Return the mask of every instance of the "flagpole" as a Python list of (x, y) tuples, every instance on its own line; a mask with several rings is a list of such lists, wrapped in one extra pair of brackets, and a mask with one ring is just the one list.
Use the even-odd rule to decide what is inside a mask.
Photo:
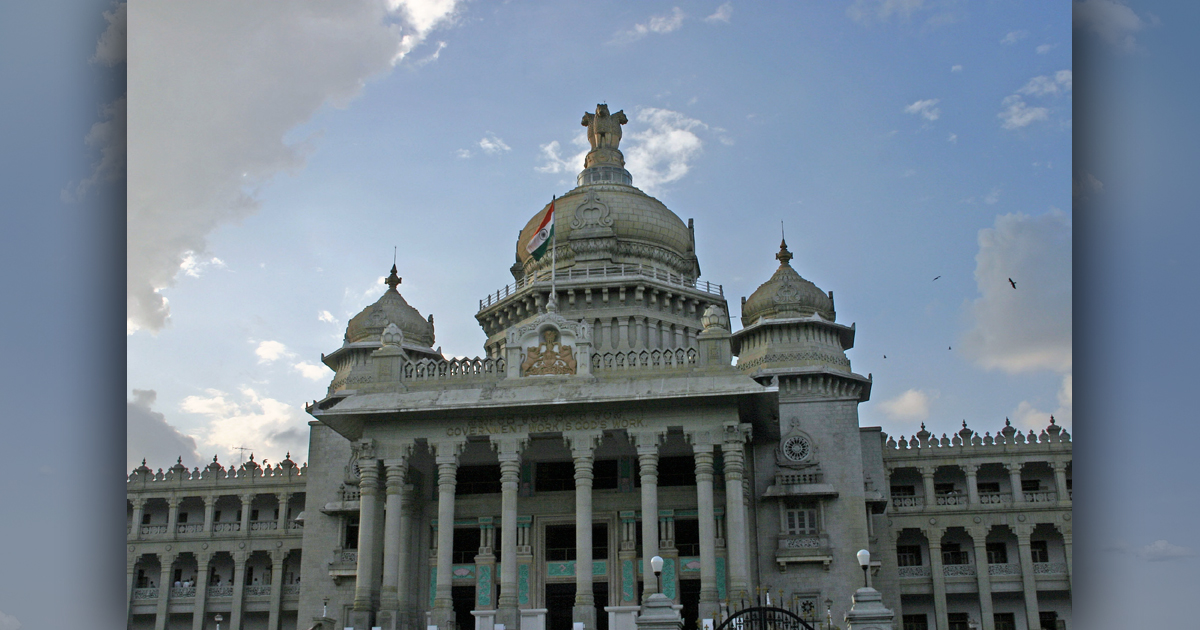
[[(556, 311), (556, 246), (557, 230), (552, 228), (552, 241), (551, 246), (552, 258), (551, 281), (552, 286), (549, 300), (549, 304), (554, 306)], [(552, 195), (551, 212), (555, 212), (554, 204), (556, 196)]]

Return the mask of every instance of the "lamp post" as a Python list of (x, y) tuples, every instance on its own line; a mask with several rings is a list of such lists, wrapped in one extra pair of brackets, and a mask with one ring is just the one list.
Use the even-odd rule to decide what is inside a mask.
[(856, 555), (858, 561), (864, 572), (864, 587), (870, 588), (869, 579), (870, 551), (863, 549), (858, 551)]
[(664, 561), (662, 557), (656, 555), (651, 558), (651, 567), (656, 579), (658, 593), (662, 593), (661, 574)]
[(328, 598), (324, 598), (323, 601), (322, 617), (327, 618), (327, 608)]
[(220, 630), (220, 625), (221, 623), (224, 619), (222, 615), (218, 613), (219, 614), (215, 615), (214, 620), (216, 623), (216, 630)]

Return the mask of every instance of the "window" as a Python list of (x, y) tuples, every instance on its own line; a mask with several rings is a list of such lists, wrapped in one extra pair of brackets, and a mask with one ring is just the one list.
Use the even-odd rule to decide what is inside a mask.
[(694, 458), (690, 455), (685, 456), (661, 457), (658, 466), (658, 483), (659, 487), (682, 486), (696, 486), (696, 480)]
[(182, 524), (187, 523), (188, 519), (188, 512), (180, 512), (177, 516), (177, 523)]
[(604, 560), (608, 558), (608, 545), (607, 524), (594, 524), (592, 531), (592, 548), (593, 560)]
[(493, 494), (501, 492), (500, 471), (500, 465), (479, 465), (475, 466), (462, 466), (457, 470), (455, 495), (484, 494)]
[(535, 462), (535, 492), (560, 491), (571, 491), (575, 490), (574, 473), (574, 466), (572, 462)]
[(1022, 491), (1027, 492), (1036, 492), (1040, 490), (1040, 481), (1036, 479), (1030, 480), (1021, 480), (1021, 487)]
[(928, 630), (929, 628), (927, 617), (924, 613), (919, 615), (903, 615), (902, 620), (902, 624), (903, 630)]
[(1053, 611), (1041, 611), (1039, 614), (1040, 628), (1043, 630), (1057, 630), (1058, 624), (1057, 613)]
[(567, 561), (576, 559), (575, 525), (548, 525), (545, 529), (545, 549), (547, 561)]
[(1049, 562), (1047, 543), (1044, 539), (1039, 541), (1031, 541), (1031, 549), (1032, 561), (1036, 563), (1045, 563)]
[(997, 493), (1001, 492), (999, 482), (979, 482), (977, 485), (977, 489), (979, 493)]
[(476, 527), (468, 528), (455, 528), (453, 535), (452, 564), (475, 564), (475, 555), (478, 555), (480, 546), (480, 530)]
[(359, 526), (359, 514), (351, 514), (346, 517), (345, 535), (343, 545), (343, 549), (357, 549)]
[(911, 497), (915, 496), (915, 486), (911, 485), (892, 485), (890, 491), (891, 495), (894, 497)]
[(142, 519), (142, 525), (147, 525), (151, 523), (151, 515), (147, 513), (148, 514), (143, 514)]
[(812, 535), (818, 533), (817, 510), (815, 504), (804, 502), (806, 503), (794, 504), (784, 510), (784, 530), (786, 534), (801, 535)]
[(214, 512), (213, 521), (218, 523), (221, 519), (221, 510), (215, 510)]
[(257, 509), (252, 509), (250, 515), (250, 520), (253, 521), (258, 521), (259, 519), (259, 510)]
[(947, 494), (951, 494), (955, 492), (955, 484), (951, 483), (935, 483), (935, 494), (942, 495)]
[(907, 566), (922, 566), (922, 558), (921, 547), (918, 545), (897, 545), (897, 564), (902, 567)]
[(613, 490), (619, 488), (618, 460), (603, 460), (595, 461), (593, 467), (593, 489), (598, 490)]
[(1016, 630), (1015, 615), (1014, 613), (994, 613), (994, 630)]
[(987, 560), (989, 564), (1008, 564), (1007, 549), (1007, 545), (1002, 542), (993, 542), (991, 543), (986, 543)]
[(962, 565), (969, 564), (967, 552), (962, 550), (960, 544), (956, 543), (945, 543), (942, 547), (943, 564), (948, 565)]
[(948, 622), (949, 630), (969, 630), (969, 618), (968, 613), (948, 613)]
[(689, 519), (687, 520), (677, 520), (675, 522), (675, 543), (679, 556), (699, 556), (700, 540), (698, 525), (698, 520)]

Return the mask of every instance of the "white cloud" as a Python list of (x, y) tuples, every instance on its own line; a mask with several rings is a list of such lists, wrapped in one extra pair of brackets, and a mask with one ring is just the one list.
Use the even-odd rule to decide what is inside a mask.
[(584, 159), (590, 148), (586, 135), (586, 130), (573, 138), (572, 144), (580, 149), (575, 155), (564, 158), (560, 155), (561, 147), (557, 140), (540, 146), (541, 151), (544, 162), (541, 166), (535, 167), (536, 172), (547, 173), (572, 173), (582, 170)]
[(469, 159), (472, 155), (469, 149), (458, 149), (455, 153), (456, 156), (461, 159)]
[(610, 43), (627, 43), (638, 40), (652, 33), (665, 34), (678, 30), (682, 25), (685, 15), (679, 7), (674, 7), (669, 15), (652, 16), (646, 24), (636, 23), (630, 30), (618, 32)]
[(947, 139), (947, 141), (953, 144), (957, 143), (958, 136), (954, 133), (950, 133)]
[(126, 175), (127, 133), (127, 99), (123, 96), (103, 107), (101, 111), (101, 120), (93, 124), (83, 141), (87, 146), (100, 150), (100, 159), (93, 164), (91, 175), (77, 184), (70, 184), (60, 192), (60, 197), (63, 201), (72, 202), (81, 200), (92, 187), (101, 182), (118, 182)]
[(1003, 110), (996, 115), (1002, 120), (1002, 127), (1006, 129), (1018, 129), (1040, 120), (1047, 120), (1049, 116), (1049, 110), (1044, 107), (1029, 107), (1019, 95), (1014, 94), (1005, 98), (1002, 102)]
[(180, 265), (180, 271), (189, 277), (198, 278), (207, 267), (226, 268), (225, 264), (221, 259), (214, 256), (204, 260), (199, 260), (194, 252), (185, 252), (183, 259)]
[(902, 175), (903, 178), (909, 178), (915, 176), (918, 172), (914, 169), (909, 168), (905, 170)]
[(1034, 77), (1024, 86), (1017, 91), (1020, 93), (1035, 96), (1057, 95), (1063, 93), (1070, 92), (1072, 88), (1072, 70), (1060, 70), (1053, 74)]
[(732, 3), (726, 2), (718, 7), (714, 13), (704, 18), (704, 21), (708, 23), (715, 23), (720, 22), (729, 23), (730, 21), (733, 10)]
[[(127, 400), (127, 471), (132, 471), (145, 459), (156, 467), (167, 467), (174, 464), (177, 458), (182, 457), (182, 463), (190, 467), (198, 466), (203, 459), (197, 451), (196, 439), (182, 433), (168, 422), (163, 414), (151, 409), (156, 400), (156, 391), (133, 389), (133, 400)], [(4, 627), (0, 622), (0, 628)]]
[(638, 111), (633, 120), (644, 128), (628, 134), (628, 148), (625, 152), (628, 169), (634, 177), (634, 184), (651, 193), (661, 185), (676, 181), (686, 175), (690, 168), (690, 163), (702, 150), (703, 142), (694, 131), (708, 128), (707, 124), (676, 111), (654, 108), (646, 108)]
[(0, 611), (0, 630), (20, 630), (22, 626), (21, 622), (16, 617)]
[(323, 310), (318, 313), (318, 320), (324, 322), (330, 323), (334, 323), (337, 321), (332, 314), (327, 310)]
[(1139, 557), (1149, 561), (1166, 561), (1192, 557), (1197, 555), (1195, 551), (1191, 548), (1174, 545), (1164, 540), (1157, 540), (1149, 545), (1139, 548), (1137, 554)]
[(260, 460), (265, 457), (279, 462), (289, 452), (305, 452), (307, 441), (307, 423), (305, 414), (299, 409), (277, 400), (262, 396), (250, 387), (241, 387), (237, 397), (215, 389), (206, 390), (206, 396), (188, 396), (181, 405), (182, 411), (207, 416), (207, 425), (202, 436), (205, 444), (214, 449), (222, 449), (224, 455), (237, 457), (237, 447), (252, 447)]
[(879, 403), (881, 411), (890, 419), (894, 421), (907, 421), (914, 422), (924, 420), (929, 417), (931, 401), (939, 397), (939, 392), (935, 390), (929, 391), (914, 389), (910, 389), (895, 397)]
[[(1072, 368), (1071, 226), (1065, 212), (1054, 209), (1038, 217), (1020, 213), (997, 216), (994, 227), (979, 230), (975, 278), (980, 297), (967, 306), (970, 328), (961, 343), (967, 355), (985, 369), (999, 369), (1011, 374), (1045, 369), (1067, 374)], [(1010, 278), (1017, 284), (1015, 290), (1009, 283)]]
[(964, 67), (960, 64), (956, 64), (951, 67), (951, 72), (954, 73), (958, 73), (962, 72), (963, 68)]
[(1029, 36), (1029, 32), (1025, 30), (1019, 30), (1007, 33), (999, 42), (1006, 45), (1011, 45)]
[(1133, 34), (1143, 29), (1147, 25), (1133, 10), (1116, 0), (1085, 0), (1072, 2), (1074, 27), (1095, 32), (1106, 43), (1126, 52), (1136, 51), (1136, 41)]
[(1036, 47), (1036, 54), (1045, 54), (1057, 46), (1057, 44), (1043, 44)]
[[(258, 209), (257, 191), (277, 174), (302, 168), (312, 142), (284, 143), (285, 135), (327, 105), (343, 109), (360, 93), (366, 81), (387, 71), (423, 42), (432, 31), (455, 22), (457, 0), (390, 0), (387, 5), (370, 0), (298, 5), (278, 3), (151, 3), (130, 15), (129, 55), (140, 62), (127, 75), (135, 125), (128, 130), (127, 330), (161, 330), (169, 318), (169, 306), (160, 291), (174, 285), (187, 251), (205, 257), (208, 235), (219, 226), (242, 219)], [(112, 137), (125, 136), (124, 124), (105, 133)]]
[(127, 3), (122, 2), (111, 11), (104, 11), (103, 16), (109, 24), (98, 40), (96, 50), (90, 61), (112, 67), (126, 61), (127, 31)]
[(259, 343), (255, 350), (255, 354), (259, 357), (259, 363), (266, 363), (275, 361), (281, 358), (295, 356), (293, 352), (288, 351), (285, 345), (280, 342), (271, 340), (267, 340)]
[(1055, 423), (1067, 429), (1071, 429), (1073, 418), (1073, 375), (1069, 372), (1063, 376), (1057, 396), (1057, 406), (1052, 412), (1039, 409), (1032, 403), (1028, 401), (1022, 401), (1010, 415), (1015, 426), (1027, 430), (1032, 429), (1038, 432), (1047, 427), (1051, 416), (1055, 419)]
[(313, 381), (320, 381), (331, 376), (331, 372), (326, 366), (303, 361), (293, 365), (293, 369), (299, 372), (303, 377)]
[(905, 107), (904, 111), (909, 114), (918, 114), (930, 121), (936, 121), (940, 116), (940, 109), (934, 106), (939, 102), (939, 99), (928, 99), (926, 100), (919, 100)]
[(487, 131), (487, 135), (479, 141), (478, 145), (485, 153), (494, 154), (512, 150), (502, 139)]
[(847, 15), (858, 22), (867, 22), (873, 19), (882, 22), (889, 21), (894, 15), (906, 21), (911, 18), (912, 13), (927, 7), (925, 0), (857, 0), (854, 4), (847, 9)]
[(983, 199), (984, 203), (991, 205), (998, 203), (1001, 191), (999, 188), (992, 188), (989, 192)]

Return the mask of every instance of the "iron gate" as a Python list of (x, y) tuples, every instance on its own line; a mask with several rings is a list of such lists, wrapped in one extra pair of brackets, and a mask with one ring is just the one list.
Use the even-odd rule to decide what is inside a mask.
[(763, 606), (742, 609), (734, 613), (717, 626), (716, 630), (817, 630), (797, 614), (783, 608)]

